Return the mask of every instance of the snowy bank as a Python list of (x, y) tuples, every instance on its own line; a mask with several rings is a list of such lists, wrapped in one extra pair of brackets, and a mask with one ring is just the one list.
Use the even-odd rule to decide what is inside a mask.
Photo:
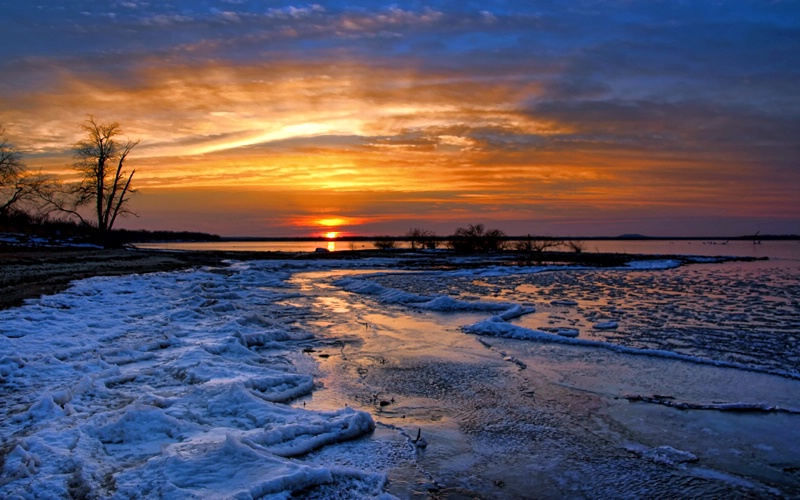
[(31, 497), (258, 498), (268, 495), (284, 496), (309, 488), (353, 489), (362, 498), (381, 496), (386, 478), (381, 474), (304, 463), (297, 459), (310, 451), (368, 434), (375, 428), (371, 415), (347, 408), (326, 412), (305, 410), (284, 404), (309, 393), (315, 387), (311, 376), (296, 372), (286, 352), (298, 352), (313, 335), (282, 318), (305, 314), (281, 301), (293, 295), (281, 287), (288, 273), (276, 264), (257, 269), (238, 263), (229, 267), (112, 278), (99, 277), (76, 282), (65, 292), (35, 300), (22, 307), (0, 311), (0, 399), (0, 435), (4, 444), (0, 497)]

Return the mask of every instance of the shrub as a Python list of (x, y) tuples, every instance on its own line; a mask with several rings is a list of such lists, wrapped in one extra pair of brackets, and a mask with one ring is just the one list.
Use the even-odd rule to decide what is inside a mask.
[(528, 234), (526, 238), (519, 240), (514, 243), (514, 249), (521, 252), (539, 253), (549, 249), (557, 248), (564, 243), (560, 240), (546, 236), (535, 236)]
[(505, 249), (507, 245), (507, 238), (504, 232), (498, 229), (486, 230), (483, 224), (471, 225), (465, 228), (461, 227), (457, 228), (449, 243), (450, 248), (461, 253), (483, 253), (499, 251)]
[(419, 248), (435, 249), (438, 243), (434, 232), (429, 230), (417, 228), (411, 228), (406, 235), (412, 250), (415, 250)]
[(396, 248), (396, 240), (389, 236), (380, 236), (375, 238), (374, 245), (377, 249), (382, 250), (388, 250)]

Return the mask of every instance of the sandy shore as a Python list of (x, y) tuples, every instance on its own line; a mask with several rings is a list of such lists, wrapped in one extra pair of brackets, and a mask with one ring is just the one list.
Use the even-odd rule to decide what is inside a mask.
[[(0, 309), (18, 306), (26, 299), (34, 298), (66, 289), (73, 280), (82, 279), (94, 276), (109, 276), (177, 270), (199, 266), (221, 264), (224, 259), (231, 258), (227, 252), (170, 252), (129, 249), (31, 248), (7, 247), (0, 250)], [(236, 255), (240, 260), (248, 255)]]

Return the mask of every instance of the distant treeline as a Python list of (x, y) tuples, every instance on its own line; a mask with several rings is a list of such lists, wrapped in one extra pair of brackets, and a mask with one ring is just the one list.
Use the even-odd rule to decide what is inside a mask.
[[(22, 211), (12, 211), (0, 216), (0, 233), (12, 233), (28, 238), (38, 238), (50, 240), (58, 240), (76, 243), (94, 243), (98, 241), (98, 231), (96, 227), (71, 220), (63, 219), (51, 219), (43, 217), (39, 218)], [(174, 241), (221, 241), (221, 236), (202, 232), (180, 231), (156, 231), (116, 229), (106, 234), (103, 238), (103, 244), (109, 246), (119, 246), (132, 243)]]
[[(411, 242), (412, 248), (427, 248), (448, 247), (458, 251), (491, 251), (502, 250), (541, 251), (561, 246), (579, 253), (583, 249), (582, 241), (629, 240), (757, 241), (800, 240), (800, 235), (763, 235), (759, 234), (724, 237), (655, 237), (638, 234), (628, 234), (606, 237), (559, 237), (540, 235), (510, 236), (497, 229), (487, 229), (481, 224), (457, 228), (454, 234), (444, 236), (419, 228), (413, 228), (403, 235), (342, 236), (335, 240), (347, 242), (378, 242), (380, 248), (393, 248), (392, 242)], [(97, 227), (67, 219), (56, 219), (45, 217), (37, 217), (23, 211), (12, 210), (0, 215), (0, 233), (14, 233), (27, 237), (34, 237), (77, 242), (95, 242), (99, 240)], [(290, 242), (325, 241), (324, 237), (222, 237), (218, 235), (193, 231), (160, 231), (115, 229), (103, 237), (103, 244), (112, 246), (136, 243), (188, 241), (214, 242), (219, 241), (239, 241)]]
[(165, 231), (131, 230), (122, 229), (112, 231), (117, 239), (125, 243), (137, 243), (175, 241), (220, 241), (223, 239), (218, 235), (200, 232), (183, 231), (179, 232), (173, 231)]

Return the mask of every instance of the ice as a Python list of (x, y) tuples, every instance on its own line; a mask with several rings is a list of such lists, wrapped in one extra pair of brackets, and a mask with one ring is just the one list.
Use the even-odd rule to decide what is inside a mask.
[(372, 433), (375, 424), (370, 414), (347, 407), (334, 411), (312, 411), (287, 405), (315, 389), (311, 373), (299, 373), (290, 356), (315, 336), (294, 322), (307, 313), (283, 302), (298, 293), (285, 287), (292, 268), (309, 268), (309, 264), (233, 263), (228, 267), (77, 281), (67, 291), (27, 302), (23, 307), (0, 311), (0, 378), (0, 435), (4, 444), (0, 497), (30, 497), (197, 498), (286, 496), (306, 488), (351, 487), (364, 498), (381, 496), (386, 475), (302, 463), (303, 454)]
[[(469, 268), (454, 271), (401, 269), (398, 259), (256, 261), (182, 272), (81, 280), (64, 292), (0, 312), (0, 433), (3, 444), (0, 497), (196, 498), (383, 497), (388, 490), (404, 497), (424, 497), (446, 482), (440, 493), (491, 498), (525, 496), (533, 485), (546, 496), (667, 496), (686, 484), (707, 496), (790, 491), (795, 485), (796, 447), (776, 434), (775, 427), (796, 438), (797, 325), (796, 276), (743, 271), (721, 278), (703, 268), (693, 271), (663, 265), (607, 269), (498, 265), (462, 258)], [(421, 449), (410, 439), (420, 431), (428, 446)], [(741, 454), (759, 458), (742, 465)]]
[(14, 448), (11, 452), (6, 455), (3, 468), (4, 476), (8, 478), (25, 478), (30, 477), (36, 473), (37, 469), (37, 458), (29, 453), (18, 444)]
[[(606, 342), (577, 338), (573, 335), (553, 334), (542, 330), (538, 330), (522, 327), (506, 322), (499, 316), (494, 316), (486, 320), (466, 326), (462, 329), (468, 333), (489, 336), (493, 336), (513, 339), (576, 345), (606, 349), (615, 352), (636, 355), (649, 356), (731, 368), (750, 371), (763, 371), (758, 368), (743, 364), (704, 358), (669, 351), (654, 349), (642, 349)], [(800, 379), (800, 373), (789, 371), (773, 372), (791, 378)]]
[(607, 321), (602, 321), (594, 324), (593, 327), (595, 329), (599, 329), (603, 330), (614, 329), (618, 328), (618, 322), (611, 320)]
[(685, 463), (689, 463), (698, 461), (698, 457), (689, 452), (677, 449), (671, 446), (664, 445), (653, 448), (648, 448), (641, 445), (628, 445), (626, 449), (656, 463), (673, 466)]
[(578, 337), (579, 335), (579, 331), (578, 329), (570, 328), (557, 328), (556, 333), (561, 336), (568, 337)]
[(205, 444), (192, 442), (166, 447), (163, 453), (146, 462), (144, 466), (130, 469), (116, 476), (118, 488), (114, 495), (119, 498), (143, 497), (148, 498), (261, 498), (267, 495), (300, 490), (307, 487), (332, 482), (332, 471), (319, 467), (313, 467), (287, 461), (243, 443), (233, 436), (227, 436), (223, 441)]
[(532, 312), (531, 308), (523, 309), (519, 305), (500, 302), (478, 301), (468, 301), (456, 299), (445, 295), (421, 295), (407, 292), (383, 286), (371, 280), (355, 278), (345, 278), (335, 282), (335, 284), (345, 290), (359, 294), (372, 296), (378, 301), (385, 304), (392, 304), (405, 305), (416, 309), (443, 312), (458, 312), (505, 311), (511, 315), (520, 315)]
[(300, 456), (320, 447), (353, 438), (374, 430), (374, 422), (370, 416), (362, 412), (357, 412), (349, 408), (338, 411), (318, 414), (310, 414), (306, 417), (298, 417), (299, 423), (284, 425), (274, 429), (249, 435), (249, 441), (255, 443), (275, 455), (286, 457)]
[[(648, 270), (663, 270), (675, 268), (680, 266), (680, 261), (672, 259), (665, 259), (661, 260), (643, 260), (633, 261), (626, 264), (626, 267), (631, 269)], [(709, 262), (709, 259), (704, 261)]]
[(390, 304), (416, 304), (429, 303), (437, 297), (414, 294), (384, 287), (370, 280), (353, 278), (344, 278), (334, 283), (338, 286), (348, 291), (360, 294), (373, 296), (380, 302)]

